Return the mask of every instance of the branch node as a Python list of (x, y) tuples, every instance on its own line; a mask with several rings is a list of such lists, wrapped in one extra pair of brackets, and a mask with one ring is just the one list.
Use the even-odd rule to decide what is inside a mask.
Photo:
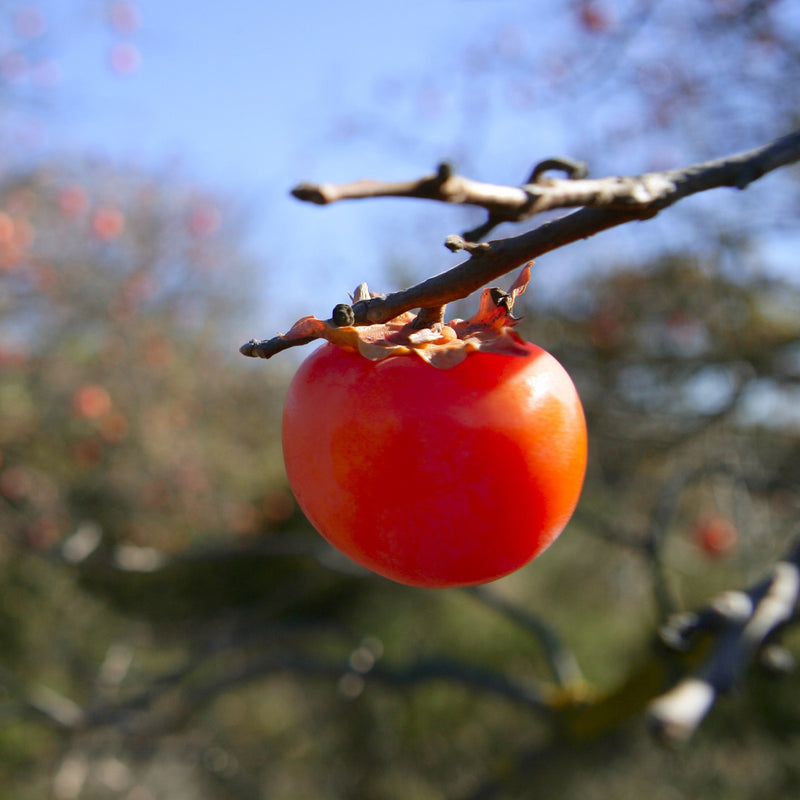
[(255, 339), (251, 339), (246, 343), (239, 348), (239, 352), (243, 355), (249, 357), (258, 357), (257, 349), (258, 347), (259, 341)]
[(487, 253), (490, 249), (490, 244), (485, 242), (472, 242), (457, 234), (451, 234), (446, 239), (444, 244), (446, 248), (455, 253), (461, 251), (465, 251), (474, 257), (478, 257)]
[(353, 326), (366, 325), (384, 322), (387, 318), (384, 313), (384, 308), (386, 304), (385, 295), (379, 294), (373, 294), (372, 296), (356, 300), (351, 307), (353, 314)]
[(319, 205), (325, 205), (329, 203), (329, 200), (324, 193), (319, 185), (311, 183), (305, 182), (297, 185), (291, 191), (292, 196), (299, 200)]
[(331, 318), (333, 325), (337, 327), (343, 327), (352, 326), (355, 320), (355, 315), (352, 306), (343, 303), (339, 303), (334, 307)]
[(435, 179), (436, 183), (440, 185), (444, 183), (452, 177), (454, 173), (454, 168), (451, 163), (444, 161), (437, 166), (437, 169)]
[(525, 184), (535, 184), (540, 183), (542, 178), (547, 171), (557, 171), (565, 173), (568, 179), (580, 179), (585, 178), (588, 174), (588, 167), (584, 162), (566, 157), (552, 157), (539, 162), (532, 171), (528, 179)]
[(735, 188), (742, 190), (746, 189), (750, 184), (762, 176), (763, 172), (753, 163), (744, 165), (736, 175), (734, 183)]

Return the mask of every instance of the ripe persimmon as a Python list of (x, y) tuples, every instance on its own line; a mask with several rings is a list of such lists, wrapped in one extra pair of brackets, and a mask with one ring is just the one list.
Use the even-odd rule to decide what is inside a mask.
[(696, 543), (706, 555), (712, 558), (719, 558), (731, 554), (737, 547), (739, 536), (737, 527), (729, 518), (719, 513), (709, 513), (697, 519), (693, 527), (693, 536)]
[(418, 337), (407, 315), (375, 332), (353, 327), (336, 328), (313, 318), (302, 320), (287, 336), (306, 336), (313, 330), (331, 340), (303, 361), (288, 390), (283, 417), (283, 448), (288, 479), (303, 513), (328, 541), (359, 564), (399, 583), (429, 587), (463, 586), (491, 581), (513, 572), (544, 551), (565, 528), (580, 496), (587, 458), (586, 428), (579, 396), (567, 372), (553, 356), (511, 332), (510, 302), (495, 304), (485, 291), (480, 313), (467, 322), (459, 320)]

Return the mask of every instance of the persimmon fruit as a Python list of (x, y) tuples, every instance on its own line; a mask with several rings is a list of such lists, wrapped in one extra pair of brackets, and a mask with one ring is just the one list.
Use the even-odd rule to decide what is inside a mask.
[(693, 538), (704, 554), (712, 558), (720, 558), (731, 554), (737, 547), (739, 537), (737, 527), (728, 517), (718, 513), (712, 513), (701, 516), (695, 523), (693, 529)]
[[(409, 315), (384, 326), (335, 328), (312, 317), (300, 321), (286, 337), (324, 336), (330, 340), (301, 363), (288, 389), (283, 416), (283, 452), (288, 479), (299, 505), (314, 527), (335, 547), (366, 568), (395, 581), (420, 587), (450, 587), (485, 583), (510, 574), (544, 551), (564, 529), (580, 497), (587, 457), (586, 425), (578, 394), (567, 372), (551, 354), (511, 332), (510, 301), (498, 306), (485, 291), (480, 311), (470, 321), (455, 321), (417, 337)], [(523, 290), (527, 278), (516, 285), (516, 294)]]

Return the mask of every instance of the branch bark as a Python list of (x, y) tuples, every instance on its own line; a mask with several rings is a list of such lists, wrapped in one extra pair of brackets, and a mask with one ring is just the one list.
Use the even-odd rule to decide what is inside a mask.
[[(800, 130), (755, 149), (678, 169), (627, 177), (611, 177), (598, 180), (569, 179), (529, 185), (524, 189), (477, 184), (460, 179), (469, 200), (459, 199), (487, 208), (490, 214), (512, 198), (518, 203), (517, 211), (535, 209), (532, 214), (547, 209), (578, 205), (580, 209), (515, 237), (478, 243), (459, 236), (449, 236), (445, 245), (454, 252), (463, 251), (470, 255), (466, 261), (412, 287), (383, 296), (357, 301), (352, 307), (356, 325), (384, 323), (404, 312), (417, 308), (437, 308), (467, 296), (493, 280), (548, 252), (628, 222), (646, 220), (688, 196), (720, 187), (744, 189), (757, 179), (783, 166), (800, 161)], [(326, 203), (346, 197), (409, 196), (454, 202), (459, 193), (436, 196), (455, 177), (440, 169), (439, 175), (406, 184), (380, 184), (376, 182), (360, 182), (336, 193), (329, 187), (319, 195)], [(280, 335), (266, 340), (251, 340), (239, 349), (244, 356), (267, 358), (309, 340), (284, 340)], [(434, 187), (421, 194), (420, 185)], [(307, 187), (308, 199), (314, 193)]]
[[(517, 187), (484, 183), (454, 173), (451, 165), (445, 161), (439, 164), (436, 174), (409, 181), (391, 182), (375, 180), (362, 180), (340, 184), (301, 183), (292, 190), (292, 195), (302, 201), (323, 205), (346, 200), (388, 197), (422, 199), (484, 208), (488, 213), (487, 222), (461, 235), (468, 241), (479, 241), (501, 222), (520, 222), (546, 210), (554, 208), (611, 203), (618, 197), (624, 204), (628, 196), (643, 196), (639, 187), (629, 185), (629, 179), (620, 179), (618, 186), (608, 180), (582, 180), (587, 174), (586, 166), (581, 162), (563, 158), (549, 158), (536, 165), (524, 185)], [(564, 172), (570, 180), (557, 180), (545, 176), (550, 171)]]

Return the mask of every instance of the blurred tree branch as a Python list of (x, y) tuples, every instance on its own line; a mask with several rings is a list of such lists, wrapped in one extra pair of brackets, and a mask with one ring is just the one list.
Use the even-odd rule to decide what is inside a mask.
[(567, 648), (553, 629), (543, 618), (508, 602), (485, 586), (467, 587), (464, 591), (485, 605), (497, 611), (519, 625), (534, 636), (540, 644), (552, 678), (560, 688), (569, 691), (580, 691), (585, 682), (577, 661), (572, 651)]
[(750, 663), (783, 627), (797, 617), (800, 594), (800, 540), (796, 540), (785, 558), (776, 563), (764, 579), (748, 590), (724, 592), (713, 599), (707, 607), (696, 613), (673, 615), (661, 631), (661, 638), (677, 651), (688, 651), (694, 648), (696, 639), (707, 632), (717, 636), (714, 645), (699, 666), (667, 692), (651, 702), (648, 707), (649, 718), (656, 736), (669, 741), (681, 741), (690, 737), (704, 719), (718, 695), (728, 692), (738, 684)]
[[(755, 149), (678, 169), (627, 177), (612, 177), (596, 180), (580, 179), (544, 179), (542, 165), (531, 174), (534, 181), (521, 189), (480, 184), (453, 175), (441, 167), (437, 175), (402, 184), (383, 184), (373, 181), (348, 184), (338, 190), (327, 185), (314, 189), (306, 183), (294, 190), (302, 199), (329, 202), (346, 197), (408, 196), (474, 204), (488, 209), (490, 220), (502, 213), (527, 216), (554, 208), (580, 206), (579, 210), (515, 237), (479, 243), (460, 236), (449, 236), (445, 245), (454, 252), (465, 250), (469, 260), (407, 289), (356, 301), (352, 307), (354, 325), (380, 324), (414, 308), (435, 309), (465, 297), (491, 281), (548, 252), (628, 222), (649, 219), (685, 197), (723, 186), (742, 189), (771, 171), (800, 160), (800, 130)], [(239, 349), (245, 356), (269, 358), (288, 348), (313, 341), (309, 338), (287, 339), (280, 335), (270, 339), (249, 341)], [(458, 180), (459, 190), (445, 190), (449, 181)], [(572, 162), (554, 161), (563, 167)]]
[[(785, 557), (773, 566), (768, 575), (749, 589), (721, 593), (698, 611), (671, 615), (659, 631), (658, 643), (643, 666), (633, 669), (618, 687), (607, 693), (591, 694), (582, 679), (573, 655), (534, 616), (513, 607), (481, 587), (468, 593), (532, 631), (543, 643), (555, 684), (514, 680), (498, 670), (447, 657), (425, 656), (404, 665), (383, 664), (378, 653), (368, 660), (328, 657), (315, 653), (304, 653), (281, 647), (282, 634), (292, 634), (293, 624), (284, 628), (268, 626), (254, 638), (243, 627), (197, 644), (183, 662), (150, 680), (144, 688), (124, 698), (91, 702), (84, 706), (39, 684), (28, 689), (15, 677), (13, 694), (21, 710), (60, 730), (77, 732), (110, 726), (127, 735), (163, 735), (183, 725), (187, 718), (227, 691), (281, 673), (340, 681), (343, 693), (359, 694), (369, 681), (395, 689), (407, 689), (442, 680), (509, 700), (549, 719), (557, 730), (576, 740), (588, 740), (607, 733), (626, 720), (646, 711), (655, 734), (663, 741), (681, 742), (693, 735), (717, 697), (735, 687), (753, 660), (769, 646), (776, 646), (776, 635), (797, 618), (800, 592), (800, 540), (796, 540)], [(165, 712), (158, 703), (167, 693), (175, 696)], [(345, 675), (352, 679), (342, 684)]]

